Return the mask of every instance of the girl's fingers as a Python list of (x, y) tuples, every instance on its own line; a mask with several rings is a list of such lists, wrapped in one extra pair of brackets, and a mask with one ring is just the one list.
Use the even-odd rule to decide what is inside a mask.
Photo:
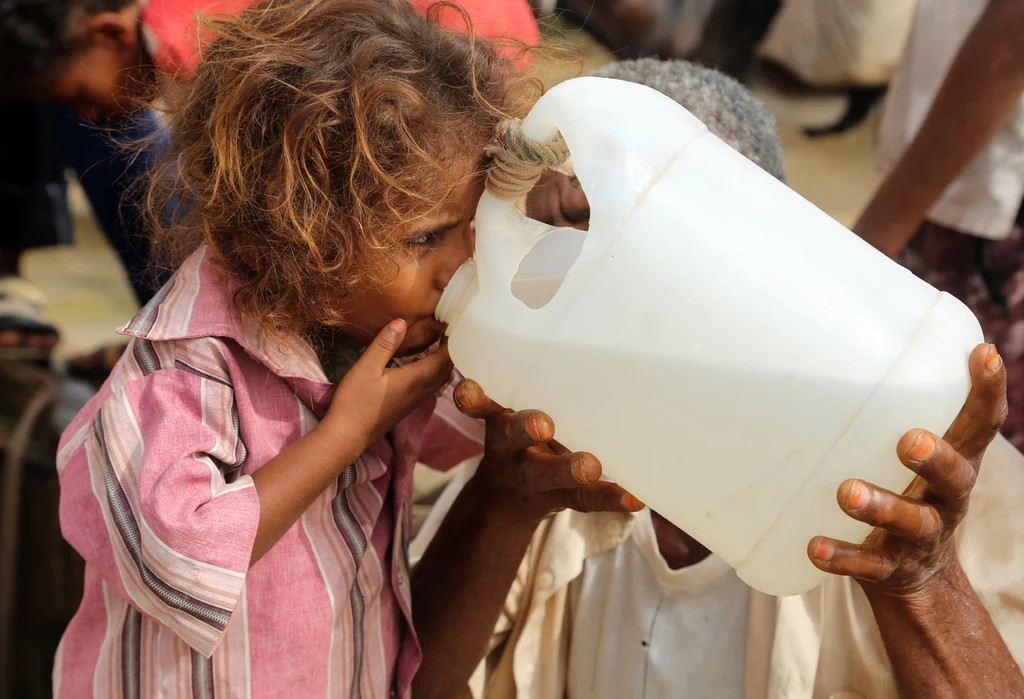
[(597, 483), (601, 476), (602, 470), (600, 462), (592, 454), (580, 453), (559, 455), (539, 453), (533, 455), (520, 466), (520, 475), (523, 487), (528, 491), (541, 492), (573, 488)]
[(389, 378), (394, 384), (395, 390), (403, 394), (410, 400), (418, 402), (436, 393), (450, 381), (454, 368), (447, 354), (446, 348), (442, 348), (439, 352), (399, 367), (387, 370)]
[(909, 498), (858, 480), (850, 479), (841, 484), (837, 493), (837, 499), (841, 508), (853, 519), (884, 529), (898, 537), (909, 541), (922, 543), (936, 538), (942, 530), (943, 522), (939, 513), (934, 507), (919, 500)]
[(407, 331), (407, 323), (403, 320), (397, 319), (390, 322), (377, 336), (360, 358), (358, 364), (364, 363), (379, 376), (383, 374), (402, 342)]
[(898, 562), (894, 554), (886, 549), (864, 546), (858, 546), (850, 543), (819, 536), (812, 539), (808, 545), (808, 554), (813, 564), (821, 570), (832, 574), (848, 576), (871, 582), (880, 582), (889, 578), (895, 570)]
[(388, 370), (405, 377), (412, 384), (431, 385), (439, 381), (445, 382), (449, 380), (454, 369), (446, 344), (442, 344), (436, 352), (399, 367)]
[(971, 354), (969, 363), (972, 385), (969, 395), (963, 407), (946, 433), (945, 440), (977, 469), (985, 450), (1002, 427), (1007, 415), (1006, 388), (1006, 374), (1005, 367), (994, 345), (979, 345)]
[(469, 379), (465, 379), (456, 386), (453, 396), (455, 403), (461, 412), (471, 417), (479, 419), (486, 419), (505, 412), (504, 408), (488, 398), (479, 384)]
[(633, 496), (614, 483), (602, 481), (589, 486), (578, 487), (550, 493), (554, 499), (554, 508), (566, 508), (582, 512), (637, 512), (645, 506)]
[(897, 447), (897, 453), (901, 461), (927, 483), (929, 491), (944, 504), (950, 507), (959, 508), (966, 504), (977, 477), (977, 472), (972, 464), (945, 441), (924, 430), (912, 430), (903, 437)]

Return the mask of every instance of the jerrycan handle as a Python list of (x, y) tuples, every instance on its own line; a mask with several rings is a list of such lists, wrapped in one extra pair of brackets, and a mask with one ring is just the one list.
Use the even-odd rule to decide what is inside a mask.
[(486, 191), (482, 196), (476, 215), (476, 228), (483, 233), (477, 236), (475, 255), (481, 287), (505, 295), (511, 294), (510, 287), (522, 261), (537, 242), (555, 228), (536, 220), (528, 218), (519, 210), (516, 202), (499, 200)]
[[(687, 142), (707, 131), (706, 126), (673, 100), (644, 85), (606, 78), (584, 77), (562, 82), (539, 99), (521, 125), (524, 135), (539, 142), (553, 141), (560, 133), (568, 145), (576, 176), (589, 200), (591, 214), (589, 230), (578, 264), (596, 258)], [(523, 257), (553, 227), (527, 218), (512, 201), (500, 201), (485, 191), (477, 210), (477, 259), (482, 289), (493, 286), (507, 293)]]

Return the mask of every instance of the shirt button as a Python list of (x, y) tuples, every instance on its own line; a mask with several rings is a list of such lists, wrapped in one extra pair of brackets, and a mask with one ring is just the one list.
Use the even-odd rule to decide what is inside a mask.
[(554, 575), (550, 571), (544, 570), (538, 577), (538, 584), (541, 589), (546, 590), (551, 588), (554, 584)]
[(403, 585), (405, 580), (404, 572), (399, 568), (396, 572), (397, 582), (398, 580), (399, 585)]
[(622, 522), (616, 519), (611, 519), (606, 524), (606, 532), (608, 536), (614, 539), (618, 539), (622, 534), (624, 528)]

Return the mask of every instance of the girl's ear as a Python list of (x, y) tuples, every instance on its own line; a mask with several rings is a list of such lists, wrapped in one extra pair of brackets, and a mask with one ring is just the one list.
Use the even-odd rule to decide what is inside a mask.
[(256, 270), (257, 251), (254, 246), (243, 241), (236, 235), (233, 241), (235, 252), (247, 267), (251, 270)]

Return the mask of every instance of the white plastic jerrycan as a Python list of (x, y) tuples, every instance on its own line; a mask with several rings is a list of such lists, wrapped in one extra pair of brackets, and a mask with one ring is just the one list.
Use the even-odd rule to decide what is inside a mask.
[(448, 327), (450, 353), (461, 373), (478, 381), (494, 400), (512, 409), (543, 409), (555, 419), (557, 438), (570, 449), (592, 451), (603, 463), (605, 474), (730, 563), (749, 585), (771, 595), (793, 595), (811, 589), (826, 577), (809, 562), (806, 547), (815, 534), (860, 543), (871, 529), (843, 514), (835, 495), (842, 481), (853, 476), (901, 493), (914, 476), (894, 455), (901, 434), (916, 426), (942, 434), (964, 403), (969, 390), (968, 355), (983, 338), (978, 321), (961, 302), (919, 280), (708, 132), (702, 123), (674, 101), (645, 86), (589, 76), (565, 82), (542, 97), (522, 124), (526, 135), (545, 142), (563, 134), (591, 208), (589, 233), (555, 228), (525, 218), (515, 204), (484, 195), (477, 210), (477, 258), (459, 270), (444, 293), (436, 314)]

